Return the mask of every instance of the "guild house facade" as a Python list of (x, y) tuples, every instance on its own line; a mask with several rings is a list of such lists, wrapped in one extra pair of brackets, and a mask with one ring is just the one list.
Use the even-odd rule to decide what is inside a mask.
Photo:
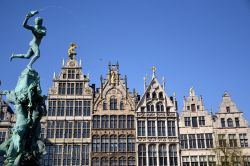
[[(81, 61), (76, 60), (78, 56), (75, 50), (76, 45), (72, 43), (68, 52), (68, 57), (66, 61), (63, 60), (61, 70), (58, 74), (54, 74), (51, 86), (48, 91), (47, 107), (48, 111), (46, 116), (41, 120), (42, 126), (41, 139), (45, 141), (47, 153), (41, 161), (41, 165), (48, 166), (76, 166), (80, 165), (85, 166), (250, 166), (250, 131), (248, 123), (244, 118), (243, 113), (239, 110), (228, 92), (224, 92), (219, 109), (214, 113), (208, 111), (204, 105), (202, 97), (196, 95), (194, 88), (190, 88), (188, 96), (184, 97), (183, 110), (178, 110), (177, 102), (174, 94), (170, 97), (166, 91), (164, 80), (160, 83), (157, 77), (155, 66), (152, 69), (152, 78), (148, 81), (144, 77), (144, 91), (141, 97), (135, 89), (130, 93), (127, 81), (127, 76), (120, 72), (120, 67), (118, 63), (108, 65), (108, 70), (105, 76), (100, 75), (100, 80), (99, 87), (96, 88), (95, 84), (90, 84), (89, 76), (84, 73)], [(11, 133), (11, 128), (16, 120), (12, 110), (0, 95), (0, 142), (8, 139)], [(0, 156), (0, 165), (2, 165), (3, 156)]]

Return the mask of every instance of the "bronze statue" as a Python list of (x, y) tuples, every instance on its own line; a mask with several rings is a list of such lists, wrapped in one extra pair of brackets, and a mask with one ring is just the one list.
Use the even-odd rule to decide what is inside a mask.
[(40, 51), (39, 46), (43, 37), (46, 35), (46, 28), (42, 26), (43, 20), (41, 17), (36, 17), (35, 20), (35, 26), (28, 25), (28, 21), (29, 19), (39, 13), (37, 12), (39, 11), (32, 11), (27, 14), (23, 23), (23, 27), (27, 29), (32, 31), (33, 37), (33, 38), (30, 43), (30, 48), (29, 48), (27, 53), (25, 54), (12, 54), (11, 58), (10, 56), (10, 60), (11, 62), (13, 58), (24, 58), (28, 59), (32, 57), (32, 58), (27, 66), (28, 68), (32, 68), (33, 63), (40, 57)]

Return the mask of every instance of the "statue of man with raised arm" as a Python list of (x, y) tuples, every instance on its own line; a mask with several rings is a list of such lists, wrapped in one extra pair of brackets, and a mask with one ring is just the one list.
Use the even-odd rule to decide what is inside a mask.
[(40, 57), (40, 51), (39, 46), (43, 37), (46, 35), (46, 28), (42, 26), (43, 20), (41, 17), (36, 17), (35, 20), (35, 24), (34, 26), (28, 25), (28, 21), (29, 19), (39, 13), (37, 12), (39, 11), (30, 11), (26, 16), (24, 21), (23, 23), (23, 27), (27, 29), (32, 31), (33, 37), (33, 38), (29, 44), (30, 46), (27, 53), (25, 54), (12, 54), (11, 58), (10, 56), (10, 60), (11, 62), (13, 58), (24, 58), (28, 59), (32, 57), (32, 58), (27, 66), (28, 68), (32, 68), (33, 63)]

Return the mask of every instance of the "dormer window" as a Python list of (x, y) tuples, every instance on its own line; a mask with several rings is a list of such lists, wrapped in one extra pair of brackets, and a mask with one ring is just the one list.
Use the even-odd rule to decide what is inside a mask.
[(230, 117), (227, 121), (228, 125), (228, 127), (233, 127), (233, 121)]
[(236, 127), (240, 127), (240, 123), (239, 118), (235, 118), (235, 121)]
[(107, 110), (107, 104), (105, 100), (103, 103), (103, 110)]
[(187, 106), (187, 110), (190, 110), (190, 106)]
[(230, 113), (230, 107), (226, 107), (227, 114), (228, 113)]
[(191, 104), (191, 110), (192, 112), (196, 112), (196, 109), (195, 104)]
[(117, 110), (117, 99), (115, 97), (111, 97), (110, 100), (110, 110)]
[(163, 99), (163, 93), (161, 91), (159, 94), (159, 98), (162, 99)]
[(75, 70), (73, 69), (69, 69), (68, 72), (68, 79), (74, 79), (75, 77)]
[(147, 93), (146, 95), (146, 99), (150, 99), (150, 93)]
[(152, 98), (155, 99), (157, 98), (157, 96), (155, 92), (152, 93)]
[(120, 103), (120, 110), (124, 110), (124, 104), (122, 100)]

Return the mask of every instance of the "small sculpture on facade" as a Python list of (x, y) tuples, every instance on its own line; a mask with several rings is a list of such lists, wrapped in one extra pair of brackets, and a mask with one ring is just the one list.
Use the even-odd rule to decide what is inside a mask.
[(11, 62), (13, 58), (24, 58), (28, 59), (32, 57), (27, 67), (30, 68), (32, 68), (33, 63), (40, 57), (40, 51), (39, 46), (43, 37), (46, 35), (46, 28), (42, 26), (43, 20), (41, 17), (36, 17), (35, 20), (35, 26), (28, 25), (28, 21), (29, 19), (39, 13), (37, 12), (39, 11), (30, 11), (26, 16), (24, 21), (23, 23), (23, 27), (27, 29), (32, 31), (33, 37), (33, 38), (29, 44), (30, 46), (26, 54), (12, 54), (12, 56), (10, 58)]
[(4, 155), (5, 159), (4, 164), (6, 166), (24, 166), (28, 165), (37, 166), (39, 165), (39, 161), (46, 152), (44, 143), (40, 140), (41, 128), (40, 120), (47, 112), (45, 103), (46, 97), (41, 95), (42, 91), (41, 92), (40, 79), (39, 75), (33, 68), (32, 70), (32, 65), (37, 59), (40, 55), (39, 46), (42, 38), (45, 34), (45, 28), (41, 26), (42, 20), (39, 18), (36, 19), (36, 23), (35, 27), (32, 27), (27, 24), (28, 19), (38, 13), (37, 11), (33, 12), (33, 11), (28, 13), (24, 22), (24, 27), (31, 30), (34, 35), (34, 37), (30, 44), (30, 48), (27, 54), (12, 55), (11, 59), (16, 58), (28, 58), (33, 57), (27, 67), (22, 71), (17, 83), (15, 89), (7, 91), (7, 90), (2, 91), (2, 94), (5, 94), (8, 102), (14, 105), (16, 123), (12, 129), (12, 133), (11, 137), (0, 145), (0, 153)]

